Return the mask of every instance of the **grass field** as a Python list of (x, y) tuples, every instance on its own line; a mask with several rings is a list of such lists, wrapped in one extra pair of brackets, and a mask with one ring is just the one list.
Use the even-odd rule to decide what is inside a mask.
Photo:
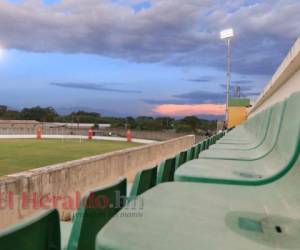
[(101, 154), (114, 151), (142, 145), (137, 143), (131, 143), (115, 141), (103, 141), (91, 140), (93, 141), (84, 140), (80, 143), (79, 139), (60, 140), (50, 139), (46, 140), (22, 139), (0, 139), (0, 176), (49, 165), (82, 158), (83, 157)]

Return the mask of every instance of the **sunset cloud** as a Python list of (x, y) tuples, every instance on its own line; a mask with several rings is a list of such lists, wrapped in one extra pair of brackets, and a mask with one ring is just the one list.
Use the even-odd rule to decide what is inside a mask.
[(199, 115), (224, 115), (225, 111), (225, 104), (163, 104), (156, 106), (153, 110), (153, 111), (161, 115), (176, 116)]

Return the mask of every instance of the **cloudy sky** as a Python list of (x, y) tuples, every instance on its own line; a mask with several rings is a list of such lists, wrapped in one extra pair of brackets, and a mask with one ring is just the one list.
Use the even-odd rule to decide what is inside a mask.
[(219, 30), (233, 26), (236, 35), (233, 44), (233, 86), (240, 86), (242, 95), (254, 98), (270, 78), (300, 33), (300, 0), (294, 0), (156, 0), (0, 0), (0, 47), (5, 51), (0, 60), (0, 103), (15, 108), (38, 105), (45, 106), (53, 106), (62, 112), (80, 108), (99, 111), (105, 115), (165, 115), (178, 116), (195, 114), (201, 116), (220, 116), (224, 113), (225, 91), (225, 44), (219, 38)]

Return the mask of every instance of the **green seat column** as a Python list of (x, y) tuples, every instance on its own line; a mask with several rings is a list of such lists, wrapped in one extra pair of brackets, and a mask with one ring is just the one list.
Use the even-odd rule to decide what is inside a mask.
[(182, 151), (181, 153), (176, 156), (176, 169), (178, 168), (187, 161), (187, 151)]
[(143, 193), (156, 185), (157, 171), (157, 166), (154, 167), (149, 169), (144, 169), (137, 173), (134, 180), (130, 193), (130, 195), (129, 199), (133, 198)]
[(193, 160), (194, 158), (195, 150), (196, 146), (193, 146), (192, 148), (187, 151), (187, 161)]
[(95, 239), (96, 235), (103, 226), (126, 204), (126, 188), (127, 182), (125, 178), (122, 178), (112, 184), (98, 189), (91, 190), (81, 199), (80, 206), (74, 216), (73, 222), (61, 222), (63, 243), (63, 249), (72, 250), (95, 250)]
[(60, 233), (59, 215), (56, 209), (49, 210), (38, 213), (32, 217), (25, 220), (16, 225), (0, 231), (0, 249), (3, 250), (61, 250)]
[(176, 158), (174, 157), (175, 158), (170, 158), (165, 161), (162, 162), (158, 170), (157, 180), (157, 184), (159, 184), (165, 182), (170, 182), (174, 180), (175, 166), (176, 162)]

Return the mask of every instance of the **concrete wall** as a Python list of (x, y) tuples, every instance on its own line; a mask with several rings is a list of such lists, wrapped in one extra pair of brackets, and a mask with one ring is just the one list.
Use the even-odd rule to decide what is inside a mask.
[(252, 108), (249, 115), (250, 117), (263, 110), (278, 102), (283, 100), (290, 95), (295, 92), (300, 91), (300, 38), (298, 38), (286, 57), (278, 68), (270, 81), (266, 86), (257, 99)]
[[(35, 194), (36, 201), (42, 197), (46, 198), (46, 205), (53, 203), (52, 197), (61, 198), (55, 206), (59, 209), (62, 219), (68, 219), (71, 211), (70, 206), (71, 201), (76, 202), (79, 193), (82, 195), (90, 189), (108, 184), (115, 180), (121, 176), (126, 176), (131, 183), (135, 175), (140, 169), (149, 167), (157, 164), (163, 160), (176, 154), (181, 151), (190, 147), (195, 143), (195, 136), (186, 136), (163, 142), (156, 143), (131, 149), (124, 150), (64, 163), (32, 170), (0, 178), (0, 228), (13, 224), (26, 217), (35, 213), (41, 209), (37, 203), (32, 200)], [(23, 206), (22, 202), (27, 201), (31, 199), (27, 208)], [(32, 207), (35, 203), (38, 207)]]
[[(188, 134), (189, 133), (177, 133), (174, 131), (146, 131), (132, 130), (132, 134), (134, 138), (147, 139), (153, 140), (162, 141), (168, 140), (184, 136)], [(105, 133), (107, 133), (111, 132), (116, 135), (118, 136), (125, 137), (127, 136), (127, 130), (120, 128), (107, 128), (106, 130), (105, 128)]]

